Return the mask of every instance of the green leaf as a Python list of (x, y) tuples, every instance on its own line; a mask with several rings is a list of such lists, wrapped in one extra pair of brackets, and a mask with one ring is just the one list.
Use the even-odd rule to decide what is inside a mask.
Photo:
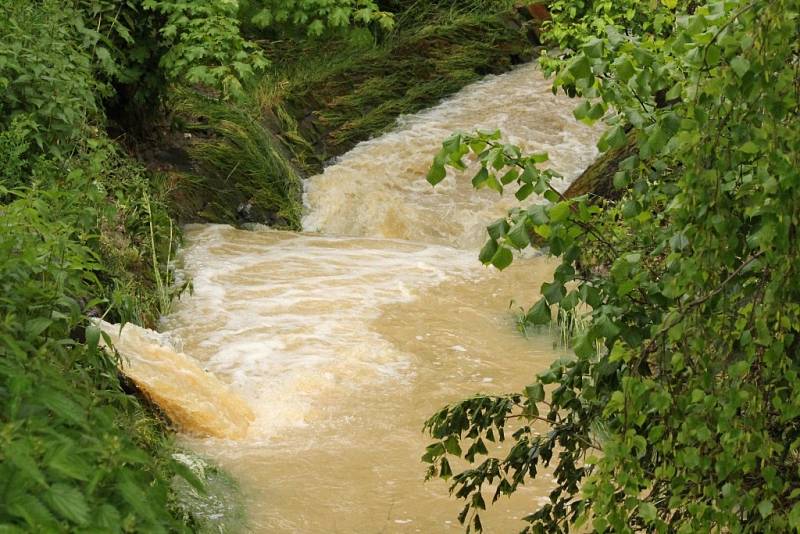
[(500, 178), (500, 182), (504, 185), (507, 185), (515, 181), (519, 177), (519, 173), (516, 169), (512, 169), (507, 172)]
[(590, 108), (586, 116), (590, 123), (592, 123), (602, 118), (605, 113), (606, 109), (601, 103), (597, 103)]
[(657, 510), (655, 506), (651, 503), (647, 502), (643, 502), (639, 504), (639, 516), (648, 523), (651, 523), (657, 519)]
[(549, 217), (551, 221), (556, 223), (566, 220), (571, 211), (570, 203), (567, 201), (563, 201), (556, 204), (549, 209)]
[(97, 349), (101, 335), (101, 331), (98, 327), (94, 325), (86, 326), (85, 332), (86, 342), (90, 352), (90, 354), (94, 354)]
[(447, 480), (451, 478), (453, 474), (449, 462), (446, 458), (442, 458), (440, 464), (440, 468), (439, 475), (441, 479)]
[(680, 251), (686, 248), (689, 244), (689, 240), (685, 233), (681, 232), (676, 234), (671, 238), (669, 242), (672, 250), (676, 251)]
[(544, 298), (538, 301), (528, 312), (526, 315), (526, 321), (534, 325), (542, 325), (549, 324), (552, 319), (552, 314), (551, 309)]
[(627, 143), (627, 138), (624, 129), (619, 125), (615, 125), (603, 134), (603, 135), (598, 143), (598, 149), (602, 152), (622, 147)]
[(515, 194), (515, 197), (520, 201), (522, 201), (529, 197), (534, 191), (534, 185), (527, 183), (520, 187)]
[(498, 193), (503, 194), (503, 187), (494, 175), (490, 174), (486, 180), (485, 184), (488, 188), (497, 192)]
[(485, 244), (481, 250), (479, 256), (479, 260), (484, 264), (489, 264), (496, 253), (498, 249), (498, 244), (496, 240), (490, 238)]
[(734, 71), (740, 78), (744, 76), (749, 70), (750, 66), (750, 62), (745, 58), (741, 56), (737, 56), (732, 59), (730, 63), (731, 67)]
[(554, 282), (552, 283), (544, 283), (542, 286), (542, 293), (545, 298), (550, 305), (559, 303), (566, 293), (564, 285), (558, 282)]
[(758, 510), (761, 516), (765, 519), (771, 515), (773, 511), (773, 505), (772, 501), (768, 499), (763, 499), (758, 505)]
[(53, 322), (51, 319), (44, 317), (38, 317), (31, 320), (26, 323), (26, 334), (32, 338), (34, 338), (39, 335), (49, 327)]
[(525, 169), (520, 177), (520, 181), (526, 184), (532, 184), (534, 179), (539, 173), (538, 169), (532, 165), (525, 165)]
[(739, 150), (747, 154), (754, 154), (758, 153), (760, 149), (759, 149), (758, 145), (751, 141), (749, 141), (739, 146)]
[(537, 403), (543, 401), (545, 395), (544, 391), (543, 384), (539, 383), (536, 383), (531, 385), (526, 386), (525, 391), (526, 397), (533, 403)]
[(475, 175), (472, 180), (472, 184), (475, 189), (481, 188), (486, 182), (489, 177), (489, 173), (487, 167), (482, 167)]
[(578, 54), (573, 59), (566, 70), (577, 80), (590, 78), (592, 74), (590, 61), (585, 54)]
[(51, 486), (45, 497), (46, 501), (53, 511), (62, 517), (79, 525), (84, 525), (88, 522), (89, 514), (89, 508), (82, 493), (77, 489), (66, 484), (56, 483)]
[(526, 247), (530, 244), (530, 240), (526, 225), (526, 218), (523, 217), (514, 225), (508, 233), (507, 237), (511, 244), (517, 249), (522, 249)]
[(46, 486), (45, 478), (37, 463), (30, 454), (26, 446), (18, 442), (12, 442), (12, 444), (8, 445), (4, 451), (4, 455), (8, 460), (28, 477), (42, 486)]
[(506, 235), (510, 227), (506, 219), (502, 218), (504, 219), (499, 219), (487, 227), (487, 230), (492, 239), (499, 241), (502, 237)]
[(207, 492), (205, 484), (189, 466), (177, 460), (172, 460), (171, 466), (175, 473), (182, 478), (200, 494), (205, 496)]
[(70, 421), (78, 425), (85, 425), (87, 421), (86, 412), (87, 410), (76, 401), (70, 398), (66, 395), (56, 390), (39, 390), (39, 398), (43, 405), (50, 409), (56, 415), (60, 418)]
[(84, 481), (88, 480), (91, 469), (87, 463), (79, 456), (71, 451), (69, 447), (64, 447), (52, 456), (49, 462), (49, 468), (67, 477), (77, 480)]
[(513, 255), (510, 249), (500, 246), (492, 258), (491, 262), (494, 266), (500, 270), (504, 270), (506, 268), (512, 263), (513, 259)]
[(796, 503), (798, 504), (794, 504), (788, 516), (789, 522), (789, 526), (794, 529), (800, 529), (800, 503)]
[(440, 164), (434, 164), (429, 171), (426, 178), (429, 183), (434, 186), (441, 182), (446, 176), (446, 171), (444, 165)]
[(446, 451), (450, 454), (456, 456), (461, 456), (462, 452), (459, 442), (458, 437), (451, 435), (444, 442), (444, 446)]
[(597, 38), (593, 38), (588, 41), (582, 46), (582, 51), (590, 58), (599, 58), (602, 56), (603, 46), (603, 40)]
[(577, 120), (581, 120), (585, 118), (588, 114), (591, 106), (590, 102), (587, 100), (583, 100), (573, 111), (573, 115)]

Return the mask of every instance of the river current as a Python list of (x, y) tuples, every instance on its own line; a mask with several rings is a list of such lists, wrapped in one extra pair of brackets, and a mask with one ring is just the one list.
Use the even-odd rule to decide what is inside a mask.
[[(215, 460), (241, 483), (248, 513), (248, 531), (266, 533), (297, 532), (460, 532), (456, 517), (462, 505), (450, 497), (443, 481), (423, 482), (425, 467), (419, 460), (428, 441), (421, 431), (424, 420), (442, 406), (478, 392), (495, 393), (519, 390), (561, 353), (549, 335), (525, 338), (515, 330), (515, 312), (535, 302), (539, 285), (550, 277), (554, 262), (543, 257), (526, 257), (501, 274), (477, 261), (487, 224), (517, 204), (513, 196), (472, 190), (469, 173), (449, 176), (434, 190), (423, 177), (442, 140), (456, 130), (501, 129), (505, 138), (529, 151), (548, 151), (551, 166), (565, 176), (562, 188), (593, 160), (599, 131), (580, 124), (572, 116), (573, 101), (551, 93), (549, 84), (534, 65), (475, 83), (431, 110), (400, 119), (394, 131), (359, 145), (306, 184), (304, 233), (291, 233), (258, 228), (247, 231), (219, 225), (189, 226), (181, 259), (183, 274), (193, 280), (194, 294), (183, 298), (162, 325), (187, 353), (246, 404), (249, 427), (239, 437), (196, 437), (188, 431), (182, 439), (188, 446)], [(522, 517), (544, 499), (550, 484), (546, 476), (508, 500), (501, 501), (483, 518), (488, 532), (519, 531)]]

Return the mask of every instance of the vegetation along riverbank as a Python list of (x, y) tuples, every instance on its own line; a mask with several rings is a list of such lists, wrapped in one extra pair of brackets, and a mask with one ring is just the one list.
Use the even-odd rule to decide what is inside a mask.
[(556, 91), (574, 97), (574, 120), (603, 127), (599, 160), (563, 192), (545, 153), (527, 153), (495, 131), (457, 132), (443, 142), (426, 178), (435, 186), (477, 163), (471, 184), (527, 202), (489, 225), (480, 261), (504, 271), (521, 251), (533, 245), (558, 259), (552, 279), (541, 286), (541, 297), (519, 320), (525, 332), (558, 320), (583, 326), (560, 330), (572, 349), (518, 392), (473, 396), (442, 408), (423, 424), (432, 441), (421, 454), (430, 478), (443, 478), (464, 506), (458, 520), (470, 531), (482, 531), (486, 507), (546, 472), (552, 489), (543, 501), (531, 502), (522, 527), (528, 532), (800, 532), (800, 288), (797, 279), (800, 195), (800, 0), (678, 2), (674, 0), (550, 0), (546, 6), (497, 0), (36, 0), (0, 1), (0, 529), (4, 532), (175, 532), (241, 529), (243, 512), (222, 502), (237, 497), (225, 475), (177, 449), (166, 417), (119, 372), (117, 356), (106, 351), (93, 318), (154, 328), (192, 281), (176, 282), (174, 260), (183, 222), (258, 223), (289, 230), (301, 229), (303, 180), (361, 142), (390, 129), (398, 116), (430, 107), (470, 83), (537, 58)]

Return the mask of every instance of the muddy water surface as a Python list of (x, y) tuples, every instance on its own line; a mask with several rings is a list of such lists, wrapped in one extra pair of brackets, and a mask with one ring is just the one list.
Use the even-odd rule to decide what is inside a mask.
[[(190, 446), (214, 458), (240, 481), (247, 503), (252, 532), (438, 532), (460, 530), (455, 518), (461, 506), (449, 498), (442, 482), (423, 483), (424, 468), (419, 459), (427, 442), (420, 430), (425, 419), (441, 406), (477, 392), (503, 392), (521, 388), (560, 354), (548, 336), (524, 339), (515, 329), (515, 310), (536, 300), (538, 286), (549, 277), (553, 263), (541, 257), (526, 258), (502, 274), (481, 266), (476, 259), (486, 224), (514, 205), (513, 197), (472, 191), (468, 176), (450, 176), (434, 192), (423, 178), (440, 141), (454, 130), (501, 128), (509, 139), (532, 151), (548, 150), (552, 166), (566, 176), (562, 187), (592, 160), (598, 131), (577, 124), (571, 117), (572, 102), (553, 95), (535, 67), (529, 66), (473, 85), (434, 109), (402, 120), (394, 132), (360, 145), (307, 184), (305, 234), (261, 230), (247, 231), (213, 225), (189, 226), (182, 262), (196, 289), (192, 297), (184, 298), (164, 326), (183, 341), (183, 349), (246, 401), (255, 417), (242, 440), (184, 437)], [(487, 532), (510, 532), (519, 529), (521, 515), (534, 509), (550, 487), (546, 477), (486, 514)]]

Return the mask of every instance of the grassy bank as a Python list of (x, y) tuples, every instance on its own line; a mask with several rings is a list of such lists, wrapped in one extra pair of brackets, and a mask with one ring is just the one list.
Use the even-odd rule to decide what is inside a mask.
[(162, 185), (125, 157), (110, 142), (96, 138), (66, 161), (40, 157), (31, 161), (18, 158), (28, 150), (27, 129), (18, 122), (0, 135), (0, 160), (7, 162), (2, 171), (3, 184), (27, 184), (0, 188), (0, 392), (0, 527), (6, 532), (88, 530), (108, 532), (171, 531), (186, 527), (170, 489), (172, 477), (184, 471), (171, 457), (173, 447), (164, 422), (121, 381), (114, 357), (98, 349), (99, 332), (88, 324), (88, 317), (102, 313), (110, 320), (152, 324), (169, 298), (160, 294), (168, 278), (164, 247), (170, 246), (169, 217), (162, 200)]
[(274, 59), (271, 67), (248, 87), (246, 97), (225, 104), (197, 92), (183, 91), (173, 96), (172, 107), (178, 111), (178, 120), (194, 137), (185, 147), (197, 173), (203, 176), (192, 205), (190, 218), (218, 222), (260, 222), (288, 228), (299, 228), (301, 177), (319, 172), (325, 162), (348, 151), (359, 142), (390, 129), (398, 116), (427, 108), (487, 74), (505, 72), (518, 63), (530, 59), (532, 53), (522, 22), (506, 2), (469, 2), (461, 3), (403, 2), (396, 7), (396, 29), (376, 35), (366, 29), (350, 29), (318, 39), (295, 38), (265, 43), (268, 56)]

